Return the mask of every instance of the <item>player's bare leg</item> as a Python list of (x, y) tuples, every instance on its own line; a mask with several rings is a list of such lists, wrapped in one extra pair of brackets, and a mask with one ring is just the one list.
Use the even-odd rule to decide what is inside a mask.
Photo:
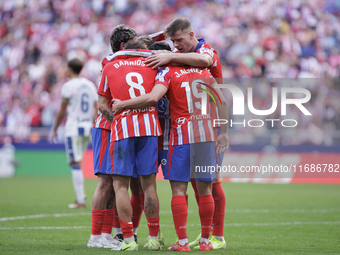
[(131, 222), (132, 214), (132, 208), (129, 197), (128, 190), (130, 180), (130, 176), (127, 176), (113, 175), (113, 184), (116, 195), (116, 201), (117, 209), (120, 220), (124, 221), (125, 222)]
[(156, 174), (152, 174), (150, 175), (146, 175), (140, 176), (140, 181), (142, 189), (144, 193), (144, 212), (147, 219), (149, 231), (149, 235), (148, 250), (161, 250), (161, 246), (158, 239), (159, 225), (159, 202), (157, 193), (156, 182)]
[[(111, 196), (111, 192), (113, 191), (112, 181), (112, 177), (110, 175), (102, 174), (98, 173), (98, 180), (96, 189), (93, 196), (92, 203), (92, 209), (106, 209), (106, 206), (108, 202), (109, 197)], [(114, 201), (114, 197), (113, 195), (113, 199)]]
[(186, 199), (186, 195), (188, 183), (184, 182), (174, 181), (170, 180), (170, 183), (172, 191), (172, 199), (171, 204), (174, 223), (177, 235), (179, 240), (172, 246), (167, 249), (173, 251), (190, 251), (188, 243), (186, 228), (188, 212), (188, 207)]
[(143, 212), (143, 206), (141, 200), (140, 191), (141, 187), (140, 183), (139, 178), (131, 178), (130, 184), (131, 196), (130, 202), (131, 202), (132, 207), (133, 211), (132, 215), (133, 231), (135, 236), (135, 240), (137, 243), (137, 233), (141, 217), (141, 216)]

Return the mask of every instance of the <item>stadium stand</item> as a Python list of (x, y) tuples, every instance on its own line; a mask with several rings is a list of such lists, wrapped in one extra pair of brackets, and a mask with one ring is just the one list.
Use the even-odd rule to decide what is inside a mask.
[[(81, 74), (98, 84), (101, 58), (110, 53), (109, 40), (108, 36), (115, 25), (123, 23), (134, 28), (139, 35), (148, 34), (163, 30), (170, 21), (177, 17), (184, 16), (190, 19), (198, 38), (205, 37), (208, 42), (215, 47), (221, 60), (224, 78), (241, 78), (238, 85), (245, 90), (247, 78), (256, 78), (255, 105), (267, 110), (271, 105), (270, 87), (277, 85), (275, 78), (310, 78), (306, 85), (313, 95), (309, 106), (313, 108), (313, 118), (305, 119), (300, 116), (299, 128), (290, 133), (284, 132), (277, 126), (259, 130), (249, 127), (243, 129), (231, 128), (231, 144), (261, 142), (269, 142), (279, 144), (299, 144), (309, 142), (316, 144), (331, 145), (340, 142), (340, 120), (337, 113), (340, 109), (339, 97), (340, 93), (339, 71), (340, 63), (340, 2), (333, 0), (320, 1), (316, 0), (280, 0), (276, 1), (264, 0), (249, 0), (237, 1), (225, 0), (205, 1), (156, 0), (144, 1), (124, 0), (120, 1), (98, 0), (72, 0), (68, 1), (56, 0), (38, 0), (26, 1), (15, 0), (0, 2), (0, 136), (10, 135), (15, 142), (35, 141), (41, 137), (48, 137), (53, 123), (53, 118), (60, 104), (60, 88), (67, 78), (64, 66), (67, 60), (75, 55), (88, 61)], [(320, 134), (316, 136), (309, 133)], [(302, 114), (297, 111), (296, 115)]]

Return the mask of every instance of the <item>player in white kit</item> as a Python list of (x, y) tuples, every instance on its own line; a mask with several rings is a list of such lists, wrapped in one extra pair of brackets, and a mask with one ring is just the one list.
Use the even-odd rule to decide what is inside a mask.
[(69, 208), (73, 209), (86, 207), (84, 193), (84, 178), (80, 163), (87, 148), (90, 141), (90, 137), (92, 126), (98, 110), (97, 101), (97, 93), (95, 84), (87, 79), (79, 76), (79, 74), (84, 64), (77, 58), (68, 61), (68, 74), (71, 79), (62, 86), (61, 93), (62, 100), (60, 108), (55, 120), (52, 138), (53, 143), (57, 135), (57, 130), (67, 111), (67, 118), (65, 126), (65, 145), (67, 157), (67, 160), (71, 168), (72, 178), (74, 188), (76, 195), (76, 200), (74, 204), (69, 204)]

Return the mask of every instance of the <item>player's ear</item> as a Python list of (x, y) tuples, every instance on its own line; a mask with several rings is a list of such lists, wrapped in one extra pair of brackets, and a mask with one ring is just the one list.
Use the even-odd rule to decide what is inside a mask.
[(120, 50), (123, 50), (125, 46), (125, 43), (123, 42), (121, 42), (120, 46)]
[(195, 37), (194, 32), (192, 31), (189, 32), (190, 38), (190, 39), (194, 39)]

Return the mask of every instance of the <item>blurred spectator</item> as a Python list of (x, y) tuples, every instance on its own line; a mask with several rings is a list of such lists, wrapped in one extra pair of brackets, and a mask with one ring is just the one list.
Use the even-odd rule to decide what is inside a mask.
[[(231, 78), (261, 78), (256, 84), (260, 87), (254, 90), (254, 105), (260, 109), (269, 109), (271, 105), (271, 84), (262, 78), (322, 78), (332, 79), (339, 78), (340, 60), (340, 0), (307, 0), (303, 1), (289, 0), (245, 0), (241, 1), (221, 0), (151, 0), (147, 1), (125, 0), (120, 1), (104, 0), (34, 0), (28, 1), (15, 0), (0, 2), (0, 128), (5, 131), (0, 133), (12, 136), (16, 142), (23, 141), (29, 137), (30, 127), (50, 127), (60, 98), (60, 87), (67, 79), (64, 67), (67, 59), (76, 55), (87, 63), (81, 74), (96, 83), (98, 82), (102, 58), (111, 53), (108, 35), (115, 25), (123, 23), (133, 27), (139, 36), (160, 31), (171, 21), (178, 16), (185, 16), (189, 18), (198, 37), (204, 37), (219, 53), (224, 76)], [(323, 112), (310, 123), (299, 124), (300, 129), (312, 125), (328, 133), (323, 140), (326, 144), (333, 144), (332, 135), (340, 126), (338, 115), (340, 108), (337, 98), (340, 92), (336, 82), (324, 82), (320, 80), (307, 88), (312, 91), (313, 106), (317, 105)]]

